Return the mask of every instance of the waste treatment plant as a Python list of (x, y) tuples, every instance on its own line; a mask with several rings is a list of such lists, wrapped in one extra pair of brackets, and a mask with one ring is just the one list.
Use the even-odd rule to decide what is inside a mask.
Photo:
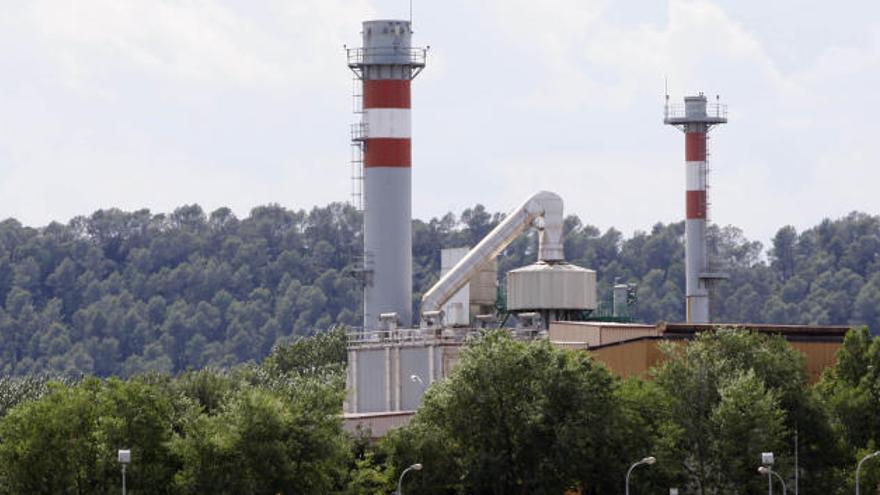
[[(563, 242), (563, 198), (550, 191), (537, 191), (510, 212), (476, 246), (454, 246), (437, 253), (442, 269), (439, 280), (424, 293), (415, 323), (412, 312), (412, 177), (411, 82), (426, 67), (426, 49), (412, 47), (412, 23), (404, 20), (376, 20), (362, 23), (362, 47), (347, 49), (347, 62), (355, 77), (355, 111), (360, 118), (352, 127), (352, 155), (353, 203), (363, 210), (363, 255), (357, 274), (363, 286), (363, 327), (349, 334), (346, 402), (344, 408), (346, 427), (367, 426), (375, 437), (406, 422), (417, 409), (428, 386), (450, 374), (463, 347), (485, 328), (503, 328), (522, 339), (548, 338), (554, 345), (588, 351), (620, 375), (642, 374), (663, 360), (657, 344), (664, 341), (686, 342), (700, 332), (730, 326), (782, 335), (806, 355), (808, 372), (816, 380), (823, 369), (833, 364), (847, 327), (712, 323), (712, 286), (727, 277), (713, 265), (707, 245), (708, 201), (707, 133), (714, 127), (728, 122), (726, 108), (717, 101), (710, 104), (702, 93), (684, 98), (684, 105), (671, 105), (667, 96), (663, 122), (685, 132), (686, 299), (684, 323), (637, 324), (628, 320), (631, 286), (615, 284), (610, 314), (598, 314), (596, 270), (566, 263)], [(538, 244), (534, 263), (505, 273), (507, 306), (503, 315), (494, 307), (498, 276), (496, 259), (517, 237), (531, 230), (537, 231)]]

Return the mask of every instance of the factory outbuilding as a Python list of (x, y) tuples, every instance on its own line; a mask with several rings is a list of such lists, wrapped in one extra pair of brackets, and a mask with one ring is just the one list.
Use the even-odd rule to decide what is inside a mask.
[[(764, 334), (781, 336), (794, 348), (804, 355), (808, 379), (814, 383), (819, 380), (823, 371), (836, 365), (838, 351), (849, 328), (845, 326), (817, 326), (797, 325), (660, 323), (656, 325), (599, 321), (551, 321), (547, 339), (556, 346), (589, 353), (595, 360), (604, 364), (614, 374), (622, 378), (634, 376), (649, 378), (651, 369), (662, 365), (664, 358), (662, 344), (685, 345), (700, 333), (725, 328), (734, 328)], [(430, 334), (399, 333), (396, 339), (369, 344), (361, 343), (357, 352), (352, 350), (349, 355), (349, 381), (359, 376), (374, 377), (381, 374), (380, 390), (370, 390), (376, 383), (359, 383), (355, 386), (350, 382), (345, 426), (352, 431), (358, 427), (369, 428), (375, 438), (381, 437), (389, 430), (406, 424), (415, 412), (419, 403), (415, 399), (429, 383), (446, 377), (454, 368), (464, 345), (473, 337), (474, 329), (460, 329)], [(383, 368), (374, 374), (359, 373), (357, 360), (365, 351), (373, 352)], [(355, 395), (360, 386), (385, 402), (371, 405), (370, 412), (357, 412), (356, 403), (365, 403)], [(422, 374), (407, 374), (415, 365), (414, 356), (432, 356), (418, 361), (427, 364)]]
[(550, 326), (549, 337), (552, 344), (562, 347), (586, 350), (618, 376), (625, 377), (637, 375), (647, 379), (651, 368), (661, 365), (664, 357), (660, 344), (667, 342), (676, 344), (685, 343), (695, 338), (698, 333), (723, 328), (736, 328), (759, 333), (782, 336), (794, 348), (805, 355), (805, 367), (811, 382), (818, 381), (823, 371), (836, 364), (836, 355), (849, 328), (845, 326), (820, 326), (725, 323), (707, 324), (662, 322), (656, 325), (587, 321), (583, 322), (553, 322)]

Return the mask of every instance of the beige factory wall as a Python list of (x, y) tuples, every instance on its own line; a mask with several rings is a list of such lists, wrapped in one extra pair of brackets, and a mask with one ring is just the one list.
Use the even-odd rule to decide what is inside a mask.
[[(643, 339), (590, 350), (595, 359), (605, 364), (614, 373), (624, 378), (635, 375), (647, 378), (650, 368), (662, 364), (664, 357), (659, 348), (662, 339)], [(831, 342), (824, 342), (795, 341), (789, 342), (792, 347), (805, 355), (805, 366), (810, 384), (816, 383), (824, 370), (837, 364), (837, 358), (836, 354), (843, 343)], [(684, 344), (688, 341), (677, 341)]]
[(789, 342), (793, 347), (803, 353), (806, 357), (805, 364), (809, 377), (810, 383), (816, 383), (821, 377), (822, 372), (827, 368), (836, 366), (837, 362), (837, 353), (843, 343), (831, 342), (797, 342)]
[(630, 324), (607, 322), (551, 322), (549, 328), (549, 338), (552, 343), (565, 347), (574, 348), (571, 344), (585, 344), (592, 347), (629, 340), (641, 337), (658, 335), (659, 331), (654, 325)]
[(343, 417), (343, 428), (348, 432), (353, 434), (358, 432), (358, 430), (364, 431), (369, 430), (371, 439), (375, 440), (380, 438), (386, 434), (390, 430), (404, 426), (409, 422), (416, 412), (412, 411), (396, 411), (394, 412), (354, 414), (345, 414)]
[[(550, 329), (550, 339), (554, 346), (575, 350), (585, 350), (591, 341), (604, 341), (606, 347), (590, 350), (594, 357), (605, 364), (614, 373), (623, 377), (634, 375), (646, 377), (649, 369), (662, 363), (663, 355), (659, 348), (660, 342), (686, 343), (688, 341), (668, 341), (660, 339), (645, 339), (628, 342), (623, 341), (654, 335), (654, 326), (600, 326), (554, 322)], [(842, 344), (835, 342), (790, 341), (791, 346), (805, 355), (805, 365), (811, 384), (818, 381), (824, 369), (835, 366), (837, 362), (836, 353)], [(442, 345), (442, 377), (448, 376), (461, 357), (462, 346), (455, 344)], [(617, 345), (606, 345), (614, 342)]]
[(663, 357), (658, 347), (659, 340), (639, 340), (630, 342), (594, 349), (589, 351), (596, 360), (603, 363), (614, 373), (624, 378), (635, 375), (644, 377), (648, 377), (648, 370), (661, 362)]

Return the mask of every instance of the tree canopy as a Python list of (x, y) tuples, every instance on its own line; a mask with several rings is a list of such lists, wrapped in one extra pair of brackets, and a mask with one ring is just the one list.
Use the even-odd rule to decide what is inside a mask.
[[(266, 357), (275, 344), (339, 325), (360, 326), (362, 296), (355, 272), (362, 246), (360, 213), (347, 206), (335, 204), (298, 212), (275, 205), (255, 207), (246, 218), (239, 219), (226, 207), (207, 213), (197, 205), (183, 206), (168, 214), (110, 209), (35, 229), (11, 219), (0, 222), (0, 370), (5, 375), (52, 373), (129, 376), (148, 371), (177, 372), (209, 366), (223, 367)], [(719, 268), (732, 276), (718, 287), (717, 320), (736, 322), (863, 324), (880, 329), (880, 217), (854, 213), (798, 233), (791, 227), (780, 228), (766, 253), (760, 243), (748, 240), (736, 227), (711, 228), (712, 251)], [(598, 270), (600, 299), (605, 303), (615, 282), (634, 283), (638, 299), (634, 317), (645, 322), (683, 320), (684, 268), (683, 223), (661, 224), (627, 238), (613, 228), (603, 232), (572, 215), (565, 218), (564, 241), (568, 261)], [(423, 292), (438, 279), (440, 248), (475, 245), (503, 216), (478, 206), (427, 221), (413, 220), (414, 311)], [(519, 237), (499, 258), (500, 282), (508, 270), (534, 262), (536, 240), (534, 234)]]
[[(346, 483), (352, 463), (349, 437), (343, 432), (340, 415), (344, 391), (343, 362), (330, 360), (339, 331), (307, 343), (298, 341), (283, 349), (278, 347), (262, 365), (247, 364), (224, 370), (208, 369), (183, 373), (175, 377), (150, 372), (126, 380), (89, 377), (77, 382), (10, 378), (5, 387), (18, 402), (0, 415), (0, 493), (118, 494), (120, 474), (115, 452), (128, 447), (133, 454), (127, 470), (129, 492), (179, 495), (211, 493), (236, 495), (337, 493)], [(297, 352), (300, 366), (284, 368), (278, 364)], [(304, 352), (308, 349), (324, 348), (319, 352)]]
[(554, 348), (547, 341), (527, 343), (514, 340), (506, 332), (496, 331), (486, 334), (480, 343), (466, 350), (452, 376), (431, 388), (411, 425), (389, 441), (394, 443), (395, 455), (406, 464), (423, 460), (434, 467), (412, 481), (413, 490), (422, 493), (447, 493), (451, 488), (465, 493), (498, 495), (516, 493), (559, 494), (572, 487), (589, 486), (589, 493), (612, 492), (615, 485), (604, 473), (620, 469), (622, 462), (612, 449), (616, 442), (615, 417), (619, 412), (612, 397), (615, 383), (610, 373), (584, 353), (575, 353)]
[[(842, 368), (828, 373), (822, 384), (812, 387), (807, 383), (803, 357), (782, 338), (732, 329), (703, 333), (695, 341), (667, 346), (665, 361), (650, 378), (616, 379), (583, 352), (552, 348), (545, 342), (521, 342), (501, 333), (490, 333), (468, 350), (449, 379), (432, 385), (422, 406), (410, 424), (385, 438), (377, 451), (398, 472), (415, 461), (433, 467), (410, 480), (411, 490), (429, 494), (559, 493), (577, 486), (586, 495), (618, 493), (628, 466), (646, 456), (656, 456), (657, 464), (639, 469), (630, 485), (640, 494), (678, 487), (682, 493), (701, 495), (759, 493), (766, 489), (766, 477), (757, 476), (762, 452), (776, 453), (775, 471), (794, 487), (796, 448), (799, 492), (818, 495), (851, 492), (854, 465), (863, 454), (876, 449), (876, 416), (871, 406), (853, 415), (855, 409), (875, 400), (876, 388), (868, 363), (880, 340), (868, 338), (865, 331), (853, 331), (840, 355)], [(864, 471), (865, 487), (879, 485), (880, 466), (871, 466)], [(854, 380), (838, 377), (845, 369)]]
[(653, 420), (663, 424), (667, 433), (658, 447), (658, 458), (666, 460), (665, 469), (677, 471), (677, 478), (699, 495), (716, 493), (759, 492), (763, 483), (755, 477), (754, 469), (761, 452), (775, 452), (780, 461), (773, 467), (784, 474), (793, 473), (794, 432), (799, 431), (799, 465), (804, 472), (799, 476), (804, 493), (828, 493), (837, 486), (834, 470), (840, 461), (838, 446), (820, 402), (807, 386), (803, 356), (780, 337), (769, 337), (737, 330), (721, 330), (699, 335), (695, 341), (683, 346), (670, 345), (666, 348), (667, 362), (657, 370), (655, 384), (662, 392), (664, 406), (646, 412), (660, 417)]
[[(877, 448), (877, 340), (864, 329), (851, 331), (839, 354), (840, 364), (813, 387), (806, 382), (803, 359), (784, 339), (734, 329), (705, 333), (689, 343), (667, 347), (665, 363), (650, 377), (616, 378), (586, 352), (552, 347), (546, 340), (522, 341), (503, 331), (488, 331), (469, 343), (449, 378), (430, 385), (424, 403), (410, 423), (373, 444), (366, 435), (345, 433), (341, 420), (344, 380), (343, 330), (277, 346), (263, 362), (169, 374), (150, 372), (127, 378), (58, 380), (47, 377), (6, 378), (0, 385), (4, 408), (0, 412), (0, 493), (106, 494), (119, 492), (118, 448), (131, 448), (132, 462), (128, 469), (129, 493), (190, 494), (388, 494), (405, 468), (419, 461), (425, 468), (406, 479), (407, 493), (444, 494), (558, 494), (573, 486), (590, 495), (620, 493), (627, 466), (648, 455), (656, 456), (658, 463), (638, 469), (630, 480), (635, 493), (652, 493), (678, 487), (684, 495), (762, 493), (766, 479), (756, 474), (760, 451), (776, 453), (776, 471), (793, 484), (795, 448), (798, 444), (800, 491), (806, 494), (851, 494), (856, 461)], [(880, 463), (868, 463), (862, 471), (863, 490), (875, 489), (880, 481)]]

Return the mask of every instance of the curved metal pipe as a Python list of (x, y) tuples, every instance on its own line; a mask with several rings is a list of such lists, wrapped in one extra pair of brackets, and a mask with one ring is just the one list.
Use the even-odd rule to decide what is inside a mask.
[(483, 239), (472, 249), (445, 275), (425, 293), (422, 299), (421, 313), (438, 310), (475, 275), (482, 265), (497, 256), (520, 234), (535, 223), (540, 232), (539, 239), (538, 260), (551, 263), (564, 261), (564, 254), (562, 238), (563, 222), (563, 201), (556, 193), (541, 191), (531, 196), (509, 214)]

